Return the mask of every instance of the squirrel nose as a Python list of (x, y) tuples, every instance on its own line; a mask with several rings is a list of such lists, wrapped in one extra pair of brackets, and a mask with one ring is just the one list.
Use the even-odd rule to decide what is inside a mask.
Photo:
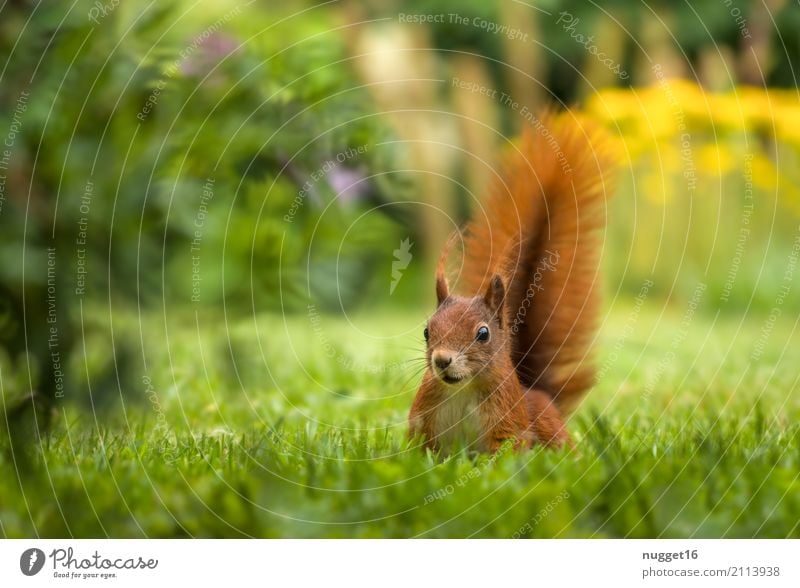
[(434, 362), (437, 367), (442, 370), (446, 369), (452, 362), (452, 358), (450, 355), (442, 354), (437, 353), (434, 357)]

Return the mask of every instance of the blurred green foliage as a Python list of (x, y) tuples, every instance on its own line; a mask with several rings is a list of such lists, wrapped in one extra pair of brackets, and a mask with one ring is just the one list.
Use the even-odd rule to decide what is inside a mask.
[[(104, 394), (123, 386), (135, 359), (135, 342), (114, 340), (111, 322), (100, 326), (91, 316), (133, 305), (143, 308), (160, 304), (171, 312), (225, 305), (227, 313), (281, 309), (294, 312), (312, 302), (321, 309), (354, 307), (387, 282), (392, 246), (408, 234), (380, 204), (400, 198), (402, 188), (382, 172), (394, 168), (391, 151), (380, 147), (389, 135), (350, 68), (340, 32), (330, 26), (330, 12), (311, 9), (294, 19), (291, 7), (266, 9), (251, 2), (207, 2), (200, 5), (178, 0), (143, 7), (127, 2), (104, 5), (87, 0), (70, 5), (15, 3), (4, 6), (0, 20), (0, 53), (9, 57), (0, 73), (0, 156), (0, 344), (10, 363), (4, 374), (6, 398), (16, 398), (32, 388), (48, 399), (54, 397), (54, 351), (66, 362), (80, 336), (86, 363), (66, 370), (70, 385), (88, 399), (91, 382)], [(388, 267), (379, 285), (371, 277), (377, 262)], [(26, 372), (27, 385), (13, 384)]]
[[(0, 216), (4, 263), (0, 279), (9, 280), (21, 274), (22, 246), (26, 245), (27, 280), (42, 280), (41, 248), (55, 245), (66, 277), (63, 298), (76, 286), (78, 222), (85, 218), (87, 294), (127, 301), (179, 300), (215, 304), (227, 299), (234, 307), (251, 305), (251, 292), (257, 308), (306, 305), (305, 275), (313, 275), (311, 297), (329, 295), (329, 285), (313, 282), (338, 270), (350, 276), (368, 272), (375, 258), (368, 246), (398, 230), (386, 214), (368, 215), (348, 241), (332, 238), (393, 187), (370, 177), (390, 166), (390, 154), (376, 146), (386, 134), (362, 89), (353, 82), (339, 34), (331, 28), (327, 12), (311, 10), (301, 18), (284, 18), (282, 11), (233, 1), (208, 3), (193, 11), (189, 2), (166, 2), (142, 12), (139, 7), (124, 2), (93, 21), (88, 18), (95, 4), (86, 0), (71, 7), (47, 3), (28, 21), (26, 10), (4, 10), (0, 41), (11, 58), (3, 75), (0, 109), (7, 116), (22, 91), (31, 95), (10, 159), (14, 179), (7, 184), (7, 207)], [(368, 292), (362, 286), (338, 293), (348, 302)], [(350, 184), (349, 198), (334, 198)], [(307, 264), (323, 269), (308, 273)], [(282, 282), (285, 297), (277, 296)]]

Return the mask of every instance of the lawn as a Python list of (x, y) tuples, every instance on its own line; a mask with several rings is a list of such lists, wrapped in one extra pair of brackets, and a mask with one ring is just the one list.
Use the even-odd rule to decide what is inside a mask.
[[(92, 384), (91, 401), (67, 402), (34, 467), (0, 457), (0, 533), (4, 536), (239, 537), (800, 537), (800, 397), (797, 393), (800, 350), (791, 323), (764, 330), (766, 314), (746, 318), (687, 313), (686, 309), (645, 306), (619, 305), (605, 317), (598, 347), (599, 382), (569, 423), (578, 442), (575, 451), (505, 451), (495, 457), (460, 454), (444, 460), (409, 447), (405, 437), (405, 417), (417, 383), (422, 345), (422, 314), (375, 313), (342, 318), (313, 312), (304, 317), (260, 316), (258, 320), (230, 320), (204, 312), (192, 316), (114, 314), (115, 354), (127, 363), (123, 401), (110, 380)], [(75, 362), (75, 369), (90, 369), (111, 348), (87, 329), (87, 361)]]

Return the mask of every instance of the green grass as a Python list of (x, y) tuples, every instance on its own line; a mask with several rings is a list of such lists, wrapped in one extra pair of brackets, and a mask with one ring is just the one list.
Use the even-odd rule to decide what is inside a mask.
[[(69, 401), (34, 467), (19, 475), (5, 453), (0, 466), (0, 534), (6, 536), (229, 537), (800, 537), (800, 398), (796, 392), (800, 351), (791, 325), (778, 324), (765, 340), (759, 360), (750, 360), (765, 317), (716, 319), (698, 314), (682, 328), (683, 308), (661, 313), (622, 307), (607, 315), (598, 349), (602, 378), (569, 424), (578, 442), (575, 452), (535, 450), (474, 459), (464, 454), (441, 460), (409, 447), (405, 439), (405, 417), (418, 381), (411, 358), (420, 356), (421, 315), (290, 318), (267, 316), (226, 326), (223, 317), (178, 318), (146, 317), (141, 323), (147, 368), (133, 367), (123, 397), (93, 385), (94, 414)], [(138, 321), (114, 317), (116, 340), (136, 343), (133, 366), (142, 366)]]

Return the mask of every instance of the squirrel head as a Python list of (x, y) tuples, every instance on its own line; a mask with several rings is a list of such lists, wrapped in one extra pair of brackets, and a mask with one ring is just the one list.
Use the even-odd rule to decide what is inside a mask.
[(436, 288), (438, 308), (428, 323), (425, 332), (428, 365), (434, 377), (448, 385), (461, 386), (473, 380), (491, 377), (492, 362), (503, 360), (508, 348), (506, 344), (508, 335), (505, 329), (503, 314), (506, 289), (503, 279), (497, 274), (492, 277), (483, 295), (468, 297), (451, 295), (444, 273), (440, 271), (437, 276)]

